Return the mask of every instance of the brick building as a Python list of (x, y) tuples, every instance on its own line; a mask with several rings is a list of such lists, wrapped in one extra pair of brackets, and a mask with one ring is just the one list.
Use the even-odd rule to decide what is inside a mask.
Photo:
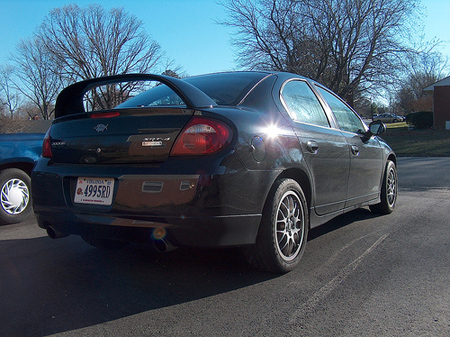
[(433, 93), (433, 106), (434, 124), (434, 128), (438, 130), (450, 130), (450, 76), (423, 89), (426, 92)]

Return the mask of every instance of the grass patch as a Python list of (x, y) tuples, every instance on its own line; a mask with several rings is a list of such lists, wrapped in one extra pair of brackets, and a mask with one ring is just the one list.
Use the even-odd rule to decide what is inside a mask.
[(426, 130), (409, 130), (407, 125), (404, 121), (403, 123), (398, 123), (386, 124), (387, 130), (381, 137), (388, 143), (398, 156), (445, 157), (450, 157), (450, 131), (439, 131), (430, 129)]

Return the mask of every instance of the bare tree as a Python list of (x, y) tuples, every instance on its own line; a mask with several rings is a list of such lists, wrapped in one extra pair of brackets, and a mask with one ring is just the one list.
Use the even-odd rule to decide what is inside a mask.
[(447, 59), (444, 58), (441, 53), (433, 50), (434, 44), (432, 42), (432, 47), (414, 54), (411, 54), (408, 58), (408, 67), (405, 71), (405, 75), (395, 95), (395, 99), (394, 108), (404, 114), (416, 111), (432, 111), (433, 98), (431, 94), (424, 92), (423, 89), (445, 77), (448, 73)]
[(49, 53), (46, 51), (42, 41), (38, 36), (33, 39), (21, 41), (17, 47), (16, 54), (12, 56), (12, 60), (17, 64), (17, 76), (19, 81), (16, 85), (17, 89), (26, 97), (38, 107), (41, 117), (46, 120), (50, 118), (53, 112), (55, 100), (64, 83), (60, 74), (60, 70)]
[(183, 78), (187, 77), (181, 65), (176, 65), (174, 60), (169, 59), (165, 59), (163, 63), (162, 64), (164, 71), (160, 74), (177, 78)]
[(235, 28), (237, 32), (233, 41), (238, 50), (238, 59), (244, 67), (254, 69), (258, 68), (298, 73), (320, 81), (342, 96), (352, 105), (354, 96), (362, 92), (392, 84), (402, 67), (403, 55), (411, 50), (402, 42), (409, 33), (407, 27), (418, 7), (418, 0), (294, 0), (228, 0), (221, 3), (228, 11), (230, 19), (222, 24)]
[[(81, 8), (76, 5), (70, 5), (52, 11), (41, 26), (38, 34), (44, 43), (46, 51), (51, 55), (61, 71), (61, 75), (75, 81), (111, 75), (137, 72), (142, 73), (150, 72), (158, 63), (162, 56), (160, 46), (144, 31), (142, 22), (135, 17), (125, 12), (123, 8), (114, 8), (107, 12), (101, 5), (91, 5), (86, 8)], [(132, 91), (133, 87), (121, 85), (123, 86), (108, 86), (93, 92), (89, 100), (92, 107), (105, 108), (110, 108), (117, 103), (126, 99), (128, 92)]]
[(8, 111), (11, 119), (13, 118), (16, 110), (20, 104), (21, 98), (13, 82), (13, 78), (15, 69), (11, 65), (0, 66), (0, 90), (3, 94), (3, 98), (0, 98), (0, 103), (5, 110), (5, 106)]

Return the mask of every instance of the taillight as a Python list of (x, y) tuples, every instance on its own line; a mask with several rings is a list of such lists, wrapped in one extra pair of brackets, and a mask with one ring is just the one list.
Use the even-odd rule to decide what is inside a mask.
[(47, 158), (52, 158), (51, 141), (51, 136), (50, 134), (51, 128), (49, 128), (44, 138), (42, 149), (42, 157)]
[(218, 120), (201, 117), (194, 117), (184, 128), (176, 140), (171, 152), (172, 157), (173, 156), (200, 155), (213, 154), (228, 145), (232, 137), (232, 131), (228, 125)]

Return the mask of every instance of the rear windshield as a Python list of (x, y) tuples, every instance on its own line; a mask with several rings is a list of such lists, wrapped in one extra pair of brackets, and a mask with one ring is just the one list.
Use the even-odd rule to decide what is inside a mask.
[[(255, 72), (241, 72), (237, 73), (223, 73), (204, 75), (188, 78), (184, 80), (199, 89), (209, 96), (213, 101), (219, 105), (237, 105), (245, 96), (260, 80), (264, 78), (268, 74)], [(132, 98), (116, 107), (117, 108), (145, 107), (158, 106), (175, 106), (182, 107), (186, 105), (181, 98), (171, 89), (165, 85), (157, 85), (151, 89)]]

